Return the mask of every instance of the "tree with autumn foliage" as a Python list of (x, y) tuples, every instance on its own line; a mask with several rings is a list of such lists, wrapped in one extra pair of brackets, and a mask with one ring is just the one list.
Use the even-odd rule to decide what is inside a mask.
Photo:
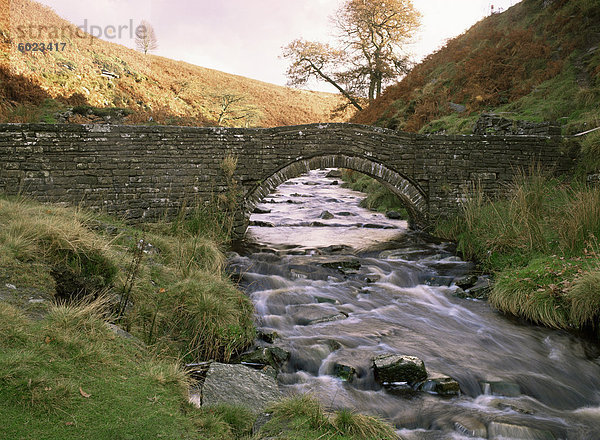
[(409, 42), (420, 23), (420, 14), (414, 7), (411, 0), (346, 0), (332, 19), (338, 34), (339, 49), (326, 44), (298, 39), (293, 41), (283, 49), (283, 57), (291, 61), (287, 74), (291, 86), (303, 85), (313, 78), (326, 81), (338, 89), (349, 101), (353, 105), (360, 110), (359, 98), (365, 97), (372, 101), (381, 94), (383, 86), (407, 71), (409, 66), (408, 57), (402, 51), (403, 45)]

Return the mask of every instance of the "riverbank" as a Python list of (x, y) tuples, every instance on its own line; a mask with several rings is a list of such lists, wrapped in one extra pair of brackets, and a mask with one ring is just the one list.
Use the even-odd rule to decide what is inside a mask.
[[(257, 415), (245, 408), (226, 405), (198, 408), (187, 401), (192, 380), (181, 365), (210, 359), (227, 362), (254, 343), (253, 304), (224, 273), (228, 221), (208, 210), (199, 210), (189, 218), (135, 227), (114, 219), (79, 210), (0, 196), (0, 412), (6, 417), (0, 431), (1, 438), (85, 439), (146, 438), (210, 439), (265, 438), (284, 425), (287, 438), (313, 438), (366, 439), (374, 428), (381, 438), (396, 438), (390, 426), (369, 417), (341, 412), (328, 414), (312, 399), (284, 399), (272, 407), (273, 420), (252, 434)], [(305, 408), (306, 412), (289, 411), (299, 405)]]
[[(600, 188), (575, 181), (568, 183), (545, 175), (542, 170), (533, 169), (508, 188), (505, 197), (497, 201), (486, 200), (476, 187), (459, 215), (438, 221), (433, 227), (433, 235), (455, 242), (463, 258), (476, 262), (481, 271), (492, 275), (495, 281), (488, 300), (498, 311), (549, 327), (594, 334), (595, 339), (600, 340)], [(372, 178), (345, 170), (343, 177), (349, 187), (369, 194), (362, 206), (379, 212), (398, 211), (400, 202), (392, 193)], [(599, 134), (587, 137), (582, 144), (582, 158), (576, 174), (583, 176), (598, 169)]]
[(461, 215), (437, 223), (433, 234), (456, 242), (463, 257), (477, 262), (482, 271), (493, 274), (495, 282), (489, 297), (490, 303), (500, 311), (545, 326), (573, 331), (595, 332), (595, 339), (600, 338), (600, 188), (574, 182), (569, 184), (547, 176), (540, 170), (533, 170), (511, 186), (502, 200), (494, 201), (485, 200), (477, 189), (465, 204)]
[[(456, 256), (456, 244), (407, 230), (407, 221), (393, 220), (358, 206), (364, 195), (340, 186), (331, 170), (315, 170), (283, 183), (258, 206), (247, 233), (248, 246), (237, 248), (230, 258), (230, 266), (257, 309), (257, 325), (261, 334), (279, 336), (261, 341), (261, 353), (286, 353), (287, 360), (279, 370), (278, 379), (282, 390), (294, 393), (310, 392), (329, 408), (353, 408), (361, 413), (376, 414), (394, 423), (401, 438), (450, 438), (466, 431), (483, 438), (564, 438), (583, 439), (597, 433), (598, 345), (570, 334), (505, 318), (485, 301), (474, 301), (486, 287), (485, 276), (478, 279), (475, 265)], [(453, 385), (454, 389), (429, 388), (404, 380), (379, 381), (378, 359), (403, 355), (423, 361), (430, 379)], [(590, 408), (590, 420), (578, 417)], [(454, 397), (440, 395), (453, 390)]]

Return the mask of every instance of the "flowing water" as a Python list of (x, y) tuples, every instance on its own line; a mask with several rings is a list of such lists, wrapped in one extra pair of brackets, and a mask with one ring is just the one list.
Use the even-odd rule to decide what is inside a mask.
[[(259, 206), (263, 213), (253, 214), (245, 243), (230, 258), (230, 270), (239, 274), (240, 283), (255, 303), (258, 328), (266, 333), (275, 331), (279, 336), (273, 344), (292, 353), (277, 377), (284, 392), (313, 393), (327, 409), (347, 408), (385, 418), (397, 426), (401, 437), (407, 439), (510, 438), (553, 439), (600, 439), (600, 352), (597, 345), (566, 333), (516, 322), (494, 311), (485, 301), (459, 298), (453, 281), (475, 270), (472, 264), (455, 257), (451, 243), (440, 243), (408, 231), (406, 223), (358, 207), (363, 194), (342, 188), (326, 175), (329, 170), (318, 170), (284, 183)], [(428, 371), (450, 376), (460, 384), (461, 395), (450, 398), (401, 386), (395, 389), (384, 389), (374, 381), (371, 358), (384, 352), (416, 356), (423, 360)], [(336, 365), (355, 368), (353, 381), (335, 377)]]

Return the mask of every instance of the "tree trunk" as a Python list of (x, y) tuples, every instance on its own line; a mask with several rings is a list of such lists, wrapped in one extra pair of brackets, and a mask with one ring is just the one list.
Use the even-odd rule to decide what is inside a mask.
[(305, 58), (304, 60), (309, 62), (309, 63), (316, 73), (320, 76), (326, 81), (333, 85), (341, 94), (349, 100), (352, 105), (360, 111), (364, 110), (363, 109), (354, 97), (353, 97), (344, 89), (331, 78), (317, 67), (311, 60)]
[(369, 102), (370, 104), (373, 100), (374, 102), (375, 94), (375, 90), (376, 84), (375, 73), (372, 73), (370, 77), (369, 88), (369, 95), (368, 93)]

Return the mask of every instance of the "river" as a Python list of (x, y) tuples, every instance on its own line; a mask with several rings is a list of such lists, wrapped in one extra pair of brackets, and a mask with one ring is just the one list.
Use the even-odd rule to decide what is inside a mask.
[[(315, 170), (304, 176), (283, 183), (259, 205), (242, 246), (230, 255), (230, 270), (240, 274), (240, 285), (254, 301), (257, 327), (264, 333), (276, 332), (279, 337), (273, 343), (291, 354), (277, 377), (283, 392), (313, 393), (327, 409), (345, 408), (382, 417), (395, 425), (403, 439), (519, 438), (528, 439), (600, 439), (600, 350), (596, 344), (567, 333), (522, 323), (499, 314), (484, 301), (459, 297), (455, 281), (475, 271), (473, 264), (457, 258), (452, 244), (440, 242), (409, 231), (405, 221), (392, 220), (358, 206), (364, 194), (340, 187), (338, 179), (326, 177), (329, 170)], [(428, 371), (449, 376), (460, 384), (460, 395), (450, 397), (413, 389), (403, 384), (384, 388), (374, 380), (372, 357), (387, 353), (415, 356), (423, 360)], [(350, 368), (353, 374), (347, 381), (336, 376), (340, 368)]]

